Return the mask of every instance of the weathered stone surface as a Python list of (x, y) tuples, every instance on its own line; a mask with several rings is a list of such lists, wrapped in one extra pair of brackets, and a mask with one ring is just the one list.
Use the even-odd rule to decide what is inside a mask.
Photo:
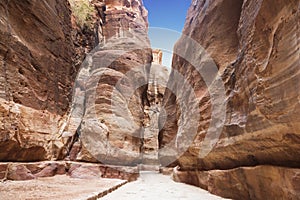
[[(196, 70), (188, 63), (178, 56), (174, 57), (173, 68), (183, 74), (193, 87), (194, 91), (202, 94), (199, 107), (201, 118), (199, 122), (198, 133), (185, 155), (179, 158), (179, 163), (182, 159), (181, 167), (189, 167), (203, 169), (214, 169), (219, 168), (224, 169), (246, 165), (269, 164), (291, 166), (300, 166), (300, 162), (298, 154), (299, 150), (300, 125), (298, 112), (300, 108), (299, 99), (300, 95), (299, 88), (300, 75), (299, 60), (299, 24), (298, 20), (299, 14), (299, 1), (284, 1), (274, 4), (269, 1), (243, 1), (235, 0), (231, 1), (218, 1), (210, 2), (199, 1), (191, 6), (184, 32), (203, 46), (216, 62), (224, 82), (226, 95), (225, 101), (227, 105), (225, 112), (226, 120), (220, 139), (209, 154), (199, 159), (199, 152), (209, 125), (212, 111), (209, 96), (217, 95), (218, 90), (209, 95), (206, 85), (200, 75), (193, 77)], [(179, 134), (178, 130), (189, 129), (189, 118), (182, 118), (183, 122), (177, 123), (178, 118), (191, 110), (183, 110), (181, 114), (177, 108), (177, 117), (174, 121), (171, 115), (175, 112), (176, 117), (176, 98), (171, 98), (172, 94), (167, 92), (164, 102), (168, 115), (167, 122), (161, 133), (161, 145), (167, 144), (169, 140)], [(177, 98), (184, 98), (191, 102), (183, 91)], [(180, 40), (176, 48), (183, 48)], [(221, 29), (228, 24), (232, 25), (228, 28)], [(173, 85), (172, 78), (172, 74), (169, 83)], [(220, 15), (223, 21), (218, 21)], [(214, 124), (215, 127), (223, 124)]]
[(226, 198), (239, 199), (265, 199), (266, 197), (270, 199), (299, 199), (300, 191), (299, 182), (300, 184), (300, 169), (271, 166), (258, 166), (254, 167), (244, 167), (227, 170), (196, 171), (182, 171), (175, 170), (173, 174), (173, 180), (195, 185), (207, 190), (212, 193)]
[(143, 35), (148, 28), (148, 12), (143, 5), (142, 1), (138, 0), (122, 0), (118, 1), (110, 0), (104, 0), (106, 6), (105, 13), (105, 25), (103, 26), (103, 30), (104, 42), (113, 37), (126, 37), (126, 31), (130, 31), (130, 30), (139, 32)]
[(66, 174), (67, 170), (67, 166), (65, 162), (34, 162), (30, 163), (2, 163), (3, 169), (6, 164), (7, 168), (5, 172), (5, 177), (4, 175), (3, 179), (12, 180), (25, 180), (34, 179), (40, 177), (51, 177), (57, 175), (61, 175)]
[[(183, 33), (203, 47), (213, 59), (224, 84), (220, 87), (215, 87), (216, 78), (211, 82), (207, 81), (207, 73), (199, 74), (203, 68), (209, 73), (213, 66), (203, 51), (195, 51), (196, 47), (183, 36), (175, 46), (175, 52), (188, 52), (182, 56), (174, 55), (172, 70), (168, 84), (168, 88), (174, 89), (166, 91), (163, 102), (166, 112), (160, 119), (166, 119), (166, 123), (161, 123), (162, 130), (159, 135), (160, 149), (160, 160), (163, 165), (174, 166), (178, 164), (182, 171), (224, 169), (220, 173), (232, 178), (224, 180), (233, 180), (238, 184), (243, 185), (247, 181), (245, 177), (234, 179), (235, 175), (230, 169), (245, 166), (270, 165), (300, 168), (299, 150), (300, 126), (299, 114), (300, 108), (300, 83), (299, 0), (281, 1), (258, 0), (252, 1), (232, 0), (204, 1), (194, 0), (190, 8)], [(264, 199), (277, 188), (264, 178), (258, 179), (265, 191), (260, 191), (255, 187), (252, 192), (251, 197), (247, 196), (251, 188), (239, 189), (240, 196), (248, 199), (255, 196), (259, 199)], [(221, 194), (230, 195), (234, 183), (221, 187), (217, 180), (221, 180), (221, 176), (208, 184)], [(279, 181), (289, 177), (292, 181), (293, 175), (285, 168), (280, 168), (280, 174), (275, 178), (276, 171), (270, 172), (274, 184), (283, 185)], [(264, 173), (268, 176), (267, 170), (250, 169), (247, 178), (254, 181), (256, 176)], [(182, 75), (184, 80), (192, 87), (195, 96), (191, 95), (184, 85), (177, 81), (176, 72)], [(287, 199), (296, 190), (287, 182), (286, 192), (274, 194)], [(218, 109), (221, 104), (226, 104), (226, 110)], [(192, 116), (190, 112), (199, 113), (199, 118)], [(196, 123), (196, 135), (191, 134), (194, 130)], [(187, 182), (196, 183), (195, 179)], [(197, 185), (206, 185), (205, 180), (204, 182)], [(221, 121), (224, 115), (225, 122)], [(184, 105), (180, 103), (183, 99)]]
[(6, 176), (7, 178), (8, 168), (8, 164), (6, 163), (0, 163), (0, 180), (5, 180)]
[(63, 146), (63, 144), (60, 140), (58, 135), (59, 129), (60, 115), (54, 114), (46, 110), (38, 110), (16, 103), (6, 101), (0, 98), (0, 106), (2, 122), (0, 139), (0, 159), (3, 161), (36, 161), (58, 157)]
[(35, 177), (51, 177), (57, 175), (61, 175), (66, 174), (67, 169), (66, 164), (62, 162), (63, 163), (56, 162), (52, 163), (51, 162), (47, 163), (41, 163), (38, 165), (37, 166), (39, 170), (38, 171), (38, 172), (31, 169), (35, 167), (35, 163), (27, 165), (27, 168), (32, 172)]
[[(132, 164), (139, 162), (141, 154), (144, 114), (144, 106), (147, 97), (146, 92), (151, 61), (151, 51), (147, 34), (147, 12), (140, 1), (136, 0), (128, 1), (81, 1), (88, 4), (92, 10), (88, 17), (80, 14), (73, 3), (78, 1), (72, 1), (72, 11), (66, 0), (58, 3), (54, 0), (35, 3), (29, 0), (20, 2), (12, 0), (0, 2), (1, 13), (0, 18), (1, 33), (3, 39), (0, 44), (1, 71), (0, 76), (0, 107), (1, 113), (0, 134), (0, 161), (34, 161), (54, 159), (62, 159), (67, 155), (66, 159), (98, 162), (100, 157), (104, 163), (107, 157), (109, 163)], [(71, 89), (73, 85), (76, 73), (76, 69), (87, 52), (99, 44), (87, 59), (78, 77), (73, 95), (81, 100), (75, 102), (75, 106), (82, 107), (67, 115), (72, 93)], [(117, 109), (116, 118), (112, 119), (111, 104), (114, 100), (117, 106), (127, 106), (127, 110), (123, 111), (123, 107)], [(114, 143), (98, 148), (98, 144), (89, 144), (90, 137), (94, 141), (110, 141)], [(120, 84), (121, 91), (117, 91), (115, 84), (121, 79), (125, 82)], [(93, 99), (93, 90), (97, 90), (97, 99)], [(109, 67), (110, 71), (103, 71), (102, 67)], [(93, 65), (89, 64), (89, 59), (93, 59)], [(83, 105), (82, 100), (86, 100), (87, 104)], [(87, 74), (85, 69), (92, 69)], [(99, 74), (102, 80), (97, 80)], [(83, 138), (77, 138), (80, 133)], [(93, 77), (87, 80), (88, 75)], [(121, 156), (124, 160), (118, 160)]]
[(59, 158), (63, 148), (63, 143), (60, 141), (58, 133), (61, 118), (68, 109), (71, 95), (70, 95), (75, 73), (72, 63), (74, 50), (71, 35), (71, 14), (69, 9), (67, 0), (60, 1), (52, 0), (49, 1), (11, 0), (9, 1), (0, 1), (0, 111), (0, 161), (32, 161), (56, 158)]
[(103, 37), (103, 32), (102, 28), (105, 14), (104, 15), (105, 5), (105, 0), (69, 0), (72, 12), (72, 16), (71, 20), (73, 29), (72, 36), (75, 48), (75, 54), (74, 63), (77, 69), (79, 68), (87, 53), (88, 53), (97, 46)]
[(62, 114), (67, 110), (74, 73), (72, 66), (72, 57), (73, 49), (71, 34), (71, 29), (70, 12), (67, 1), (63, 1), (58, 4), (55, 0), (34, 2), (29, 0), (21, 1), (1, 1), (1, 71), (2, 69), (1, 78), (2, 98), (8, 100), (39, 110), (48, 110), (53, 113)]
[(143, 142), (142, 138), (144, 130), (143, 126), (144, 116), (144, 106), (146, 103), (146, 94), (152, 54), (147, 34), (147, 14), (141, 2), (136, 0), (130, 1), (105, 1), (105, 20), (102, 27), (102, 39), (99, 44), (87, 57), (78, 75), (76, 82), (72, 111), (70, 115), (70, 121), (66, 128), (65, 132), (68, 133), (78, 134), (82, 147), (76, 159), (83, 161), (97, 161), (105, 164), (134, 165), (140, 162), (141, 158), (141, 149)]
[(27, 166), (21, 165), (9, 165), (9, 167), (7, 177), (8, 180), (30, 180), (35, 178), (35, 176), (31, 173), (32, 172), (25, 167)]
[(80, 164), (71, 164), (70, 167), (69, 171), (68, 169), (68, 174), (73, 178), (90, 179), (97, 179), (101, 178), (102, 174), (99, 166), (95, 165), (89, 165), (83, 166)]
[(162, 65), (162, 58), (163, 54), (161, 50), (155, 49), (153, 51), (153, 60), (150, 71), (148, 84), (147, 95), (148, 104), (144, 106), (144, 111), (146, 115), (144, 122), (145, 129), (143, 137), (143, 159), (142, 163), (147, 164), (153, 164), (158, 165), (158, 135), (159, 131), (158, 124), (158, 118), (162, 108), (162, 102), (166, 87), (169, 74), (168, 68)]
[(120, 166), (105, 165), (94, 163), (85, 163), (65, 161), (45, 161), (41, 162), (21, 163), (0, 163), (0, 180), (18, 180), (18, 181), (34, 179), (44, 177), (50, 177), (58, 175), (67, 175), (73, 178), (86, 179), (113, 178), (125, 180), (132, 181), (136, 180), (139, 176), (139, 172), (138, 167)]

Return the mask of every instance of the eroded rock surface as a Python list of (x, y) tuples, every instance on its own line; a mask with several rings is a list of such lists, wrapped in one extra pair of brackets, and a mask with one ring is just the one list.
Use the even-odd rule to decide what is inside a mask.
[[(299, 21), (299, 0), (273, 2), (268, 0), (243, 1), (239, 0), (226, 0), (214, 1), (194, 0), (189, 10), (183, 34), (192, 39), (207, 51), (192, 51), (197, 47), (184, 36), (179, 40), (175, 48), (175, 52), (191, 52), (181, 56), (175, 55), (173, 61), (173, 69), (167, 86), (174, 91), (166, 90), (163, 103), (167, 114), (160, 117), (167, 120), (160, 133), (160, 159), (162, 164), (171, 166), (180, 165), (180, 171), (222, 169), (226, 171), (220, 173), (227, 177), (223, 181), (234, 181), (242, 186), (234, 189), (219, 187), (217, 181), (212, 181), (209, 186), (211, 192), (231, 198), (238, 198), (237, 194), (249, 199), (255, 198), (259, 199), (270, 198), (272, 191), (276, 190), (277, 186), (271, 184), (264, 178), (257, 180), (261, 185), (267, 185), (264, 192), (249, 187), (243, 188), (244, 183), (256, 185), (247, 179), (253, 179), (262, 172), (256, 169), (243, 170), (244, 176), (235, 179), (234, 171), (227, 171), (230, 169), (245, 166), (270, 165), (300, 168), (299, 150), (300, 126), (299, 120), (300, 102), (299, 84), (300, 80)], [(292, 186), (300, 182), (292, 178), (298, 173), (296, 169), (290, 174), (288, 169), (274, 167), (274, 171), (280, 171), (276, 182), (282, 184), (279, 180), (287, 178), (297, 181), (293, 184), (286, 183), (283, 198), (299, 197), (299, 188)], [(197, 73), (213, 71), (215, 65), (220, 75), (211, 81), (207, 81), (207, 74)], [(178, 72), (192, 89), (194, 97), (185, 85), (177, 82), (176, 72)], [(223, 81), (222, 87), (216, 87), (216, 81)], [(190, 134), (195, 130), (190, 124), (197, 125), (195, 135)], [(199, 113), (198, 119), (189, 113)], [(207, 182), (198, 185), (207, 188)], [(211, 56), (215, 63), (214, 65), (207, 55)], [(224, 110), (220, 109), (222, 104), (226, 106)], [(216, 176), (216, 180), (222, 179)]]
[(72, 64), (74, 49), (71, 34), (71, 15), (67, 0), (59, 1), (53, 0), (47, 1), (13, 0), (7, 1), (5, 0), (0, 2), (0, 111), (0, 161), (32, 161), (59, 158), (64, 146), (59, 137), (58, 131), (61, 124), (60, 122), (64, 114), (68, 109), (71, 98), (71, 91), (76, 71)]
[(81, 148), (77, 148), (77, 153), (76, 160), (100, 162), (105, 164), (134, 165), (141, 161), (141, 150), (143, 143), (144, 123), (144, 106), (147, 102), (146, 96), (149, 72), (152, 59), (152, 53), (147, 34), (147, 13), (140, 0), (134, 0), (130, 1), (105, 1), (104, 8), (105, 17), (101, 29), (101, 35), (102, 39), (99, 44), (87, 57), (82, 66), (76, 79), (72, 109), (70, 116), (70, 120), (65, 129), (65, 135), (69, 133), (81, 143)]
[(148, 104), (144, 107), (144, 111), (146, 115), (144, 122), (145, 129), (143, 137), (143, 159), (142, 163), (154, 165), (158, 165), (158, 146), (159, 148), (158, 139), (158, 132), (159, 134), (158, 121), (160, 112), (162, 112), (162, 102), (164, 93), (167, 86), (168, 76), (169, 78), (169, 72), (168, 68), (162, 65), (162, 60), (163, 52), (157, 49), (153, 49), (153, 60), (149, 76), (149, 80), (148, 84), (147, 95)]
[(233, 199), (263, 199), (267, 197), (275, 199), (299, 199), (300, 188), (299, 187), (300, 176), (299, 175), (300, 169), (294, 168), (289, 168), (273, 166), (265, 166), (250, 167), (243, 167), (226, 170), (195, 171), (174, 171), (173, 178), (176, 181), (194, 185), (205, 189), (214, 194)]
[(10, 180), (17, 181), (21, 181), (35, 179), (43, 177), (50, 177), (58, 175), (67, 175), (72, 178), (87, 179), (113, 178), (131, 181), (133, 181), (137, 179), (139, 175), (138, 167), (118, 166), (113, 166), (105, 165), (94, 163), (84, 163), (68, 161), (44, 161), (40, 162), (18, 163), (4, 162), (0, 163), (0, 180), (3, 181)]
[[(22, 2), (12, 1), (1, 1), (1, 32), (2, 37), (0, 49), (1, 62), (0, 89), (1, 130), (0, 151), (0, 161), (33, 161), (68, 158), (74, 160), (105, 162), (116, 164), (134, 164), (140, 162), (143, 142), (144, 122), (144, 105), (148, 104), (147, 99), (147, 86), (152, 54), (147, 34), (147, 12), (140, 1), (136, 0), (128, 1), (71, 1), (72, 7), (65, 1), (41, 1), (37, 3), (27, 0)], [(78, 75), (76, 70), (87, 52), (97, 45), (98, 46), (86, 59)], [(70, 111), (70, 103), (73, 96), (73, 104)], [(80, 10), (82, 5), (86, 10)], [(90, 13), (82, 13), (90, 10)], [(75, 88), (72, 92), (75, 81)]]

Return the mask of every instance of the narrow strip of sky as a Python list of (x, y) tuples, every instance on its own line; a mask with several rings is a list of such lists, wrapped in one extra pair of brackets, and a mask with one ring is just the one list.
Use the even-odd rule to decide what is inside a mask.
[[(149, 37), (153, 48), (167, 49), (172, 50), (175, 43), (179, 38), (181, 34), (185, 21), (188, 8), (191, 4), (191, 0), (143, 0), (145, 6), (149, 13), (148, 15), (149, 25)], [(164, 51), (163, 58), (163, 65), (169, 67), (171, 66), (172, 52)], [(165, 29), (171, 29), (170, 34), (166, 34), (170, 31), (159, 31), (159, 29), (152, 27), (157, 27)]]

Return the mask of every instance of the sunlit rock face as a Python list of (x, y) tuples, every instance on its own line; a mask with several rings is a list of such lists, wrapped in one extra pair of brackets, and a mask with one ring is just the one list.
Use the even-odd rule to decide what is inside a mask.
[(22, 1), (14, 0), (0, 2), (0, 117), (0, 161), (32, 161), (56, 158), (60, 158), (60, 153), (63, 148), (63, 144), (60, 140), (58, 133), (62, 117), (68, 109), (71, 98), (71, 91), (75, 75), (75, 70), (72, 65), (74, 49), (71, 34), (71, 14), (67, 0), (57, 1), (53, 0), (45, 1), (34, 1), (26, 0)]
[(146, 31), (148, 28), (148, 12), (143, 5), (142, 0), (123, 0), (119, 1), (109, 0), (104, 1), (106, 6), (105, 11), (105, 21), (104, 32), (105, 38), (118, 37), (125, 37), (126, 31), (131, 31), (140, 29), (142, 32), (140, 33), (146, 34), (142, 30)]
[[(174, 90), (165, 92), (163, 104), (167, 113), (161, 119), (166, 119), (166, 123), (162, 125), (159, 138), (161, 150), (160, 155), (161, 164), (173, 166), (178, 164), (181, 171), (198, 170), (211, 170), (222, 169), (225, 177), (223, 183), (235, 181), (242, 186), (231, 190), (228, 188), (216, 188), (218, 178), (210, 181), (213, 176), (208, 176), (211, 192), (234, 199), (238, 193), (244, 195), (245, 199), (251, 199), (255, 197), (259, 199), (269, 198), (275, 188), (265, 179), (257, 180), (263, 185), (269, 185), (265, 188), (268, 192), (259, 193), (255, 185), (254, 176), (261, 174), (261, 169), (242, 170), (243, 178), (235, 179), (237, 171), (232, 172), (229, 169), (245, 166), (271, 165), (275, 168), (270, 176), (273, 180), (276, 173), (280, 170), (280, 179), (287, 177), (293, 178), (300, 171), (294, 170), (276, 169), (276, 166), (299, 167), (300, 163), (299, 151), (300, 125), (300, 93), (299, 24), (299, 0), (281, 1), (257, 0), (253, 1), (241, 0), (222, 0), (214, 1), (194, 0), (189, 10), (183, 34), (191, 38), (205, 49), (214, 61), (223, 83), (223, 87), (214, 88), (214, 83), (207, 82), (204, 75), (198, 73), (199, 69), (195, 67), (195, 63), (200, 63), (199, 67), (210, 68), (203, 52), (195, 52), (190, 49), (196, 48), (185, 41), (184, 35), (178, 42), (174, 51), (193, 52), (187, 59), (174, 54), (171, 76), (168, 83), (168, 87)], [(199, 102), (197, 110), (200, 114), (195, 135), (190, 136), (191, 124), (196, 120), (188, 113), (194, 110), (192, 106), (195, 101)], [(294, 183), (285, 185), (288, 192), (284, 194), (284, 198), (298, 198), (300, 189)], [(193, 89), (195, 94), (194, 98), (184, 90), (184, 86), (176, 81), (176, 72), (180, 73)], [(183, 110), (179, 103), (183, 98), (186, 106)], [(218, 109), (221, 104), (226, 105), (224, 110)], [(181, 143), (186, 148), (181, 155), (181, 147)], [(208, 135), (208, 129), (213, 131)]]
[(65, 133), (76, 135), (72, 138), (78, 138), (78, 142), (71, 151), (73, 159), (77, 160), (99, 162), (106, 164), (127, 165), (135, 165), (141, 162), (144, 130), (144, 107), (147, 103), (147, 88), (151, 62), (152, 62), (152, 52), (147, 34), (147, 12), (143, 6), (141, 1), (131, 0), (133, 1), (105, 1), (104, 4), (98, 4), (94, 2), (97, 8), (104, 11), (105, 17), (100, 19), (101, 30), (99, 44), (86, 58), (78, 74), (75, 84), (72, 108), (69, 118), (70, 120), (65, 129)]

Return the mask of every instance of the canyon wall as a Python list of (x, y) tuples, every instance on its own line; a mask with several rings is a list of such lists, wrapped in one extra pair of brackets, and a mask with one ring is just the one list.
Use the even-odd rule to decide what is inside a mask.
[(140, 0), (123, 1), (97, 0), (91, 2), (83, 0), (58, 1), (56, 0), (35, 2), (28, 0), (20, 2), (11, 0), (0, 2), (0, 21), (1, 31), (0, 56), (1, 60), (0, 87), (0, 136), (0, 161), (17, 161), (66, 160), (100, 162), (107, 164), (133, 165), (141, 161), (144, 142), (143, 138), (145, 118), (144, 107), (150, 104), (147, 98), (147, 88), (152, 58), (152, 52), (147, 34), (148, 25), (147, 18), (147, 12)]
[(159, 131), (158, 124), (159, 115), (162, 110), (162, 102), (164, 93), (166, 88), (169, 75), (169, 71), (167, 67), (163, 66), (162, 63), (163, 52), (158, 49), (153, 49), (153, 59), (149, 76), (148, 86), (147, 93), (147, 99), (149, 104), (144, 107), (144, 111), (146, 116), (144, 123), (145, 129), (143, 137), (144, 139), (143, 150), (143, 159), (142, 163), (145, 164), (155, 165), (159, 166), (158, 159), (158, 135)]
[(24, 0), (24, 1), (13, 0), (7, 1), (5, 0), (0, 2), (0, 107), (0, 161), (31, 161), (60, 158), (64, 146), (58, 133), (64, 113), (68, 110), (71, 97), (71, 91), (75, 77), (76, 70), (73, 66), (73, 60), (74, 48), (71, 34), (72, 30), (71, 21), (71, 12), (66, 0), (61, 1), (53, 0), (47, 1), (43, 0), (39, 1)]
[(148, 79), (152, 58), (152, 51), (147, 33), (148, 29), (147, 12), (143, 6), (142, 1), (137, 0), (111, 1), (95, 1), (94, 3), (98, 11), (103, 11), (104, 15), (99, 19), (99, 28), (98, 32), (99, 44), (86, 58), (76, 78), (72, 106), (70, 114), (68, 117), (69, 121), (65, 125), (63, 135), (69, 138), (69, 156), (71, 160), (97, 162), (106, 164), (125, 165), (135, 165), (141, 162), (142, 156), (145, 112), (144, 114), (144, 106), (149, 104), (147, 97), (147, 91)]
[[(194, 0), (189, 10), (182, 37), (175, 46), (172, 70), (163, 102), (166, 112), (161, 116), (159, 140), (160, 150), (159, 155), (161, 164), (168, 166), (178, 166), (174, 174), (175, 179), (202, 187), (217, 195), (237, 199), (258, 199), (273, 198), (298, 199), (300, 192), (299, 186), (300, 160), (299, 154), (300, 148), (299, 142), (300, 136), (300, 86), (299, 1), (241, 0), (219, 0), (215, 1), (201, 0)], [(177, 74), (181, 75), (186, 84), (179, 83)], [(186, 90), (186, 85), (190, 86), (191, 90)], [(222, 81), (223, 85), (218, 85)]]

